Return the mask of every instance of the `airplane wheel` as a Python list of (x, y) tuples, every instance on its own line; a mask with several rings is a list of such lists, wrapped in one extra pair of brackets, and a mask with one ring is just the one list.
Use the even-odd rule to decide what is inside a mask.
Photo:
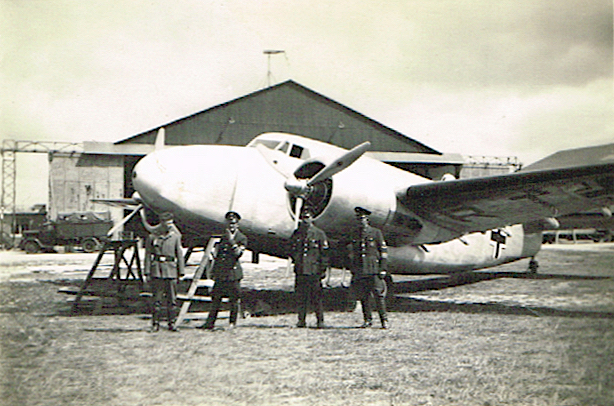
[(24, 245), (24, 250), (29, 254), (37, 253), (40, 252), (40, 248), (39, 244), (35, 241), (27, 241)]
[(98, 240), (94, 238), (88, 238), (82, 242), (82, 246), (83, 250), (87, 253), (91, 253), (97, 251), (99, 248), (100, 244)]

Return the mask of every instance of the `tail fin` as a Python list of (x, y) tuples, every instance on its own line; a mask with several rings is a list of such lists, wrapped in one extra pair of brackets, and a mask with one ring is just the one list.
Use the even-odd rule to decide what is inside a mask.
[(161, 127), (158, 131), (155, 142), (155, 150), (160, 150), (164, 148), (165, 144), (165, 131), (164, 127)]

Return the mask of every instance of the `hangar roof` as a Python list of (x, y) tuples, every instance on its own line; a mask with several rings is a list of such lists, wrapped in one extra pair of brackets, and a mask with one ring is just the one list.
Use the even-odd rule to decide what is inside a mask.
[[(265, 132), (283, 132), (301, 135), (327, 142), (349, 149), (366, 140), (371, 142), (371, 151), (426, 153), (440, 155), (439, 152), (306, 87), (291, 80), (263, 89), (172, 122), (162, 125), (165, 129), (166, 145), (208, 144), (245, 145), (256, 136)], [(154, 144), (158, 127), (117, 142), (115, 144)]]

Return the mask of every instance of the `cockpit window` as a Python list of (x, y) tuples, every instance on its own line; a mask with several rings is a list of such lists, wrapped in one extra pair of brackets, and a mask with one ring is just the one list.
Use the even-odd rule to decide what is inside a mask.
[(252, 145), (248, 145), (251, 146), (263, 145), (266, 147), (270, 149), (276, 149), (277, 147), (280, 143), (280, 141), (274, 140), (258, 139), (254, 141)]
[(279, 148), (279, 150), (287, 154), (289, 146), (289, 144), (286, 140)]
[(306, 159), (310, 158), (309, 150), (301, 146), (293, 144), (291, 142), (282, 140), (260, 139), (253, 139), (246, 147), (257, 147), (258, 145), (262, 145), (269, 149), (279, 151), (286, 155), (290, 156), (295, 158)]
[(290, 152), (290, 156), (297, 158), (301, 158), (304, 148), (297, 145), (293, 145), (291, 150)]

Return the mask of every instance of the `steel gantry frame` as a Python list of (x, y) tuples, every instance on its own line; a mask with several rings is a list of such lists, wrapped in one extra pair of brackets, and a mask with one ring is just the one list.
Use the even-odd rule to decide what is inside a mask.
[[(62, 153), (71, 154), (84, 152), (83, 143), (75, 142), (47, 141), (3, 140), (1, 152), (2, 160), (2, 179), (0, 201), (0, 248), (8, 248), (14, 244), (14, 233), (16, 217), (14, 214), (16, 211), (16, 153), (45, 153), (49, 154)], [(12, 219), (9, 225), (5, 220), (5, 215), (11, 213)]]

